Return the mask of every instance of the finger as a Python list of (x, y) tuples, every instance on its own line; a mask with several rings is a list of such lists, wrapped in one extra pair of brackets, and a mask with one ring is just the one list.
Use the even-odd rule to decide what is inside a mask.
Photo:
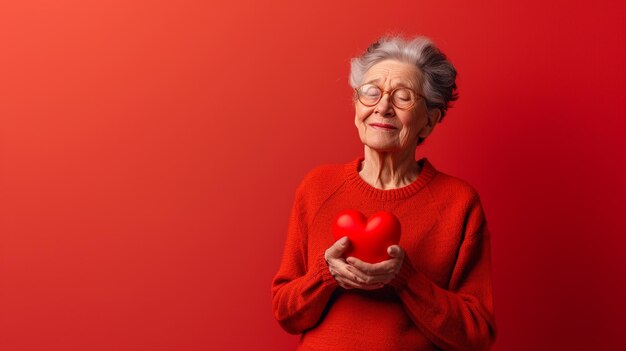
[(381, 283), (367, 284), (357, 282), (342, 276), (338, 276), (336, 279), (340, 286), (341, 286), (347, 289), (352, 289), (373, 290), (382, 288), (385, 285)]
[(335, 278), (339, 286), (345, 289), (355, 289), (354, 287), (350, 285), (346, 279), (339, 276)]
[[(330, 271), (337, 273), (335, 275), (339, 274), (345, 278), (360, 284), (366, 285), (371, 284), (378, 284), (384, 280), (385, 276), (371, 276), (364, 273), (359, 270), (358, 269), (340, 261), (341, 262), (333, 262), (335, 263)], [(339, 261), (337, 258), (335, 261)]]
[(380, 283), (376, 283), (378, 284), (364, 284), (359, 287), (359, 289), (366, 290), (375, 290), (380, 289), (384, 287), (384, 284)]
[(374, 275), (368, 274), (351, 265), (347, 265), (346, 269), (357, 277), (356, 281), (360, 283), (370, 284), (382, 282), (387, 275)]
[(364, 289), (368, 290), (380, 288), (380, 286), (382, 279), (373, 280), (372, 277), (366, 278), (367, 282), (358, 277), (358, 276), (353, 272), (357, 270), (344, 263), (338, 265), (334, 267), (335, 272), (337, 273), (335, 279), (349, 285), (354, 288)]
[(348, 269), (349, 266), (342, 261), (338, 259), (334, 259), (332, 262), (332, 266), (330, 267), (331, 273), (332, 271), (333, 276), (340, 276), (346, 279), (351, 280), (355, 282), (358, 282), (358, 278), (354, 273), (349, 270)]
[(396, 263), (396, 259), (392, 259), (373, 264), (365, 262), (357, 258), (353, 257), (348, 257), (346, 260), (347, 263), (363, 272), (368, 275), (384, 275), (388, 274), (393, 273)]
[(354, 274), (357, 278), (357, 282), (363, 284), (378, 284), (382, 283), (384, 284), (393, 279), (395, 276), (394, 274), (376, 275), (368, 275), (355, 268), (351, 266), (348, 266), (347, 269)]
[(370, 276), (357, 268), (353, 266), (349, 265), (345, 268), (357, 277), (357, 281), (362, 282), (366, 282), (368, 281)]
[(349, 244), (348, 242), (349, 240), (347, 236), (344, 236), (335, 242), (327, 251), (327, 257), (336, 258), (338, 258), (342, 256), (344, 252), (347, 248)]

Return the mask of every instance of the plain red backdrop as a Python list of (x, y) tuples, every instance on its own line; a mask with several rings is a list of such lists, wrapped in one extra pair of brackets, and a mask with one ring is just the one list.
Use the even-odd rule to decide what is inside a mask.
[(499, 332), (494, 350), (609, 350), (622, 346), (626, 311), (624, 155), (625, 9), (622, 1), (466, 1), (334, 1), (330, 2), (124, 1), (45, 1), (25, 0), (0, 3), (0, 350), (134, 350), (293, 349), (298, 339), (282, 331), (271, 314), (270, 282), (279, 265), (294, 189), (307, 171), (323, 163), (345, 163), (363, 152), (354, 124), (348, 79), (349, 60), (384, 32), (423, 34), (435, 40), (459, 70), (459, 100), (418, 153), (443, 171), (468, 180), (480, 192), (491, 230), (496, 314)]

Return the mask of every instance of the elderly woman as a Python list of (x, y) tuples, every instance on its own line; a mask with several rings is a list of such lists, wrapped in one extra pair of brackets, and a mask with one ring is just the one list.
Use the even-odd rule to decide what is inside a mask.
[[(478, 194), (467, 182), (439, 171), (425, 158), (416, 161), (416, 149), (432, 132), (445, 115), (451, 102), (456, 100), (456, 70), (441, 51), (427, 38), (419, 37), (409, 40), (398, 37), (386, 37), (373, 44), (360, 56), (351, 61), (350, 83), (354, 89), (355, 124), (364, 147), (364, 154), (346, 164), (319, 166), (308, 173), (297, 189), (289, 223), (282, 263), (272, 283), (273, 312), (280, 325), (289, 333), (301, 334), (298, 350), (489, 350), (496, 337), (491, 273), (490, 234)], [(343, 255), (351, 244), (347, 236), (335, 241), (332, 234), (333, 223), (338, 213), (348, 209), (358, 210), (368, 217), (381, 210), (392, 212), (402, 225), (400, 243), (387, 247), (388, 259), (377, 263), (369, 263)]]

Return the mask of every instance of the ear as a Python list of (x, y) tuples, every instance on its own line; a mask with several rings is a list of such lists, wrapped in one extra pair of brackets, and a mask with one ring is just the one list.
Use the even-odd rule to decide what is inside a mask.
[(441, 110), (438, 108), (433, 108), (428, 111), (427, 116), (427, 121), (426, 125), (422, 128), (422, 130), (419, 135), (420, 137), (425, 138), (430, 134), (431, 134), (437, 123), (440, 120), (441, 116)]

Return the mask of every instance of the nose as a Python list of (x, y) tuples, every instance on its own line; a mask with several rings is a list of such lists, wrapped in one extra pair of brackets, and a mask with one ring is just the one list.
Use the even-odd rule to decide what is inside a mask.
[(396, 114), (395, 113), (393, 106), (390, 99), (391, 99), (391, 94), (387, 92), (384, 92), (383, 95), (380, 100), (376, 106), (375, 111), (375, 113), (379, 114), (384, 117), (392, 117)]

